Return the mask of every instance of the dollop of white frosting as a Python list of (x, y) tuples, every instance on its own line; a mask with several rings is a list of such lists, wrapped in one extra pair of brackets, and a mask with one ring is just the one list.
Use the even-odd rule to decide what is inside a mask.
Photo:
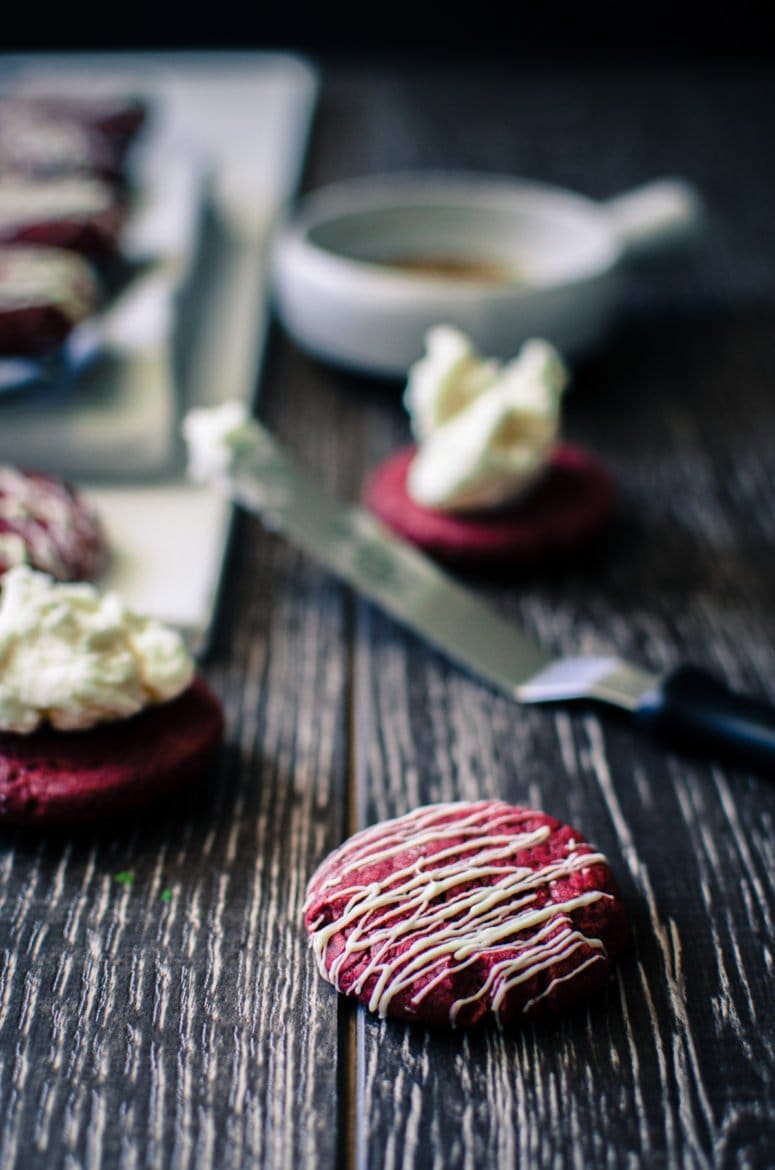
[(24, 566), (15, 566), (4, 575), (0, 595), (0, 730), (30, 734), (46, 721), (61, 730), (86, 729), (99, 723), (129, 717), (147, 706), (172, 699), (190, 685), (196, 668), (180, 634), (162, 623), (131, 612), (116, 592), (99, 593), (90, 583), (64, 584)]
[(409, 413), (414, 436), (420, 444), (439, 427), (464, 409), (492, 384), (497, 377), (500, 367), (498, 361), (481, 359), (467, 336), (451, 326), (441, 325), (426, 333), (426, 354), (410, 368), (404, 402)]
[(182, 432), (188, 449), (188, 473), (194, 481), (204, 483), (221, 480), (229, 475), (238, 453), (254, 445), (255, 437), (245, 405), (238, 401), (230, 401), (215, 407), (191, 409), (182, 421)]
[(467, 336), (448, 326), (440, 326), (430, 331), (426, 339), (427, 353), (410, 370), (404, 398), (418, 447), (407, 477), (407, 492), (419, 505), (442, 510), (469, 512), (496, 507), (516, 501), (544, 474), (559, 435), (561, 398), (569, 375), (556, 348), (538, 338), (525, 343), (517, 357), (506, 363), (479, 358)]

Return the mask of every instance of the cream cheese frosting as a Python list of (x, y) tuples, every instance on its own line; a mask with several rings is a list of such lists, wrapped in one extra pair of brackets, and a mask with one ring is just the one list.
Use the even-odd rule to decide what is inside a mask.
[(429, 331), (425, 337), (426, 353), (411, 367), (404, 398), (405, 405), (410, 415), (412, 432), (420, 444), (442, 425), (464, 409), (496, 380), (500, 364), (494, 360), (483, 360), (476, 352), (470, 340), (466, 335), (450, 326), (442, 325)]
[(190, 685), (196, 668), (180, 634), (162, 623), (131, 612), (116, 592), (100, 593), (92, 584), (59, 584), (45, 574), (17, 565), (4, 574), (0, 596), (0, 730), (30, 734), (45, 722), (61, 730), (82, 730), (106, 721), (129, 717), (147, 706), (171, 700)]
[(248, 449), (255, 444), (255, 434), (245, 405), (238, 401), (229, 401), (215, 407), (191, 409), (182, 422), (182, 432), (187, 445), (189, 474), (194, 481), (204, 483), (220, 480), (229, 474), (236, 456), (241, 450)]
[(448, 326), (440, 326), (428, 333), (426, 354), (410, 370), (404, 400), (419, 448), (408, 472), (407, 491), (420, 505), (441, 510), (468, 512), (487, 509), (514, 502), (534, 485), (546, 470), (560, 431), (560, 402), (569, 377), (558, 351), (547, 342), (536, 338), (525, 343), (517, 357), (505, 364), (480, 358), (465, 335)]

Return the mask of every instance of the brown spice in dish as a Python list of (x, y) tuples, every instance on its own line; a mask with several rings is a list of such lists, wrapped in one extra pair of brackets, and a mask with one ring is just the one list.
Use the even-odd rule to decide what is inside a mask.
[(520, 280), (518, 270), (512, 265), (492, 260), (460, 256), (433, 256), (409, 255), (386, 258), (379, 261), (382, 265), (422, 277), (469, 281), (476, 283), (514, 283)]

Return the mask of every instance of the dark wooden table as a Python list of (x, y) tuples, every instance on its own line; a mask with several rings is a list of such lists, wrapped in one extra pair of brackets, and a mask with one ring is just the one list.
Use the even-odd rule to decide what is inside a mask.
[[(587, 709), (520, 709), (444, 660), (245, 516), (236, 525), (215, 642), (205, 670), (228, 713), (228, 744), (211, 785), (176, 809), (118, 830), (57, 837), (4, 831), (0, 840), (0, 1165), (4, 1170), (338, 1168), (720, 1168), (775, 1166), (774, 779), (671, 756), (636, 738), (625, 724)], [(606, 197), (657, 175), (677, 173), (696, 181), (708, 199), (711, 232), (695, 254), (633, 272), (618, 326), (605, 346), (575, 368), (565, 431), (605, 457), (621, 488), (621, 518), (602, 555), (548, 576), (475, 586), (486, 599), (562, 652), (615, 649), (659, 670), (688, 657), (775, 701), (775, 228), (774, 79), (763, 62), (625, 64), (326, 68), (304, 185), (377, 170), (446, 167), (520, 173)], [(306, 880), (319, 860), (351, 830), (430, 800), (495, 796), (544, 808), (577, 824), (609, 857), (631, 910), (635, 940), (606, 993), (553, 1026), (449, 1035), (380, 1022), (340, 1000), (315, 970), (300, 918)], [(365, 470), (408, 436), (398, 386), (372, 383), (315, 364), (274, 329), (261, 389), (260, 414), (327, 486), (354, 500)]]

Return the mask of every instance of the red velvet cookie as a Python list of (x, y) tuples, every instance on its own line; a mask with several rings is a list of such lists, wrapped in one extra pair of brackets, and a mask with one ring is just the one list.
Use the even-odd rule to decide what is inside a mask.
[(99, 97), (95, 96), (62, 99), (50, 97), (38, 99), (40, 107), (49, 110), (55, 107), (62, 113), (95, 131), (102, 133), (121, 151), (136, 137), (147, 121), (149, 112), (148, 104), (143, 98), (130, 95), (107, 95)]
[(61, 731), (46, 727), (27, 735), (0, 731), (0, 822), (28, 825), (65, 825), (109, 819), (140, 809), (177, 789), (192, 784), (210, 769), (223, 740), (224, 722), (221, 704), (200, 677), (186, 691), (167, 703), (149, 707), (129, 719), (101, 724), (85, 731)]
[(20, 244), (0, 247), (0, 357), (17, 357), (40, 358), (48, 356), (60, 348), (74, 328), (96, 311), (100, 298), (100, 286), (91, 265), (81, 256), (63, 249)]
[(0, 105), (0, 109), (7, 104), (20, 108), (24, 108), (41, 117), (75, 123), (104, 134), (112, 139), (128, 140), (135, 136), (143, 126), (148, 114), (147, 102), (139, 96), (127, 94), (70, 94), (25, 92), (14, 95)]
[(555, 449), (546, 478), (513, 507), (466, 515), (444, 512), (417, 505), (406, 491), (406, 477), (416, 449), (412, 446), (403, 448), (378, 467), (365, 484), (364, 502), (389, 528), (443, 563), (464, 569), (531, 566), (583, 547), (603, 531), (615, 512), (615, 490), (610, 475), (595, 457), (578, 447), (563, 443)]
[(0, 463), (0, 575), (14, 564), (26, 564), (61, 581), (95, 580), (104, 571), (109, 557), (107, 545), (99, 519), (91, 505), (68, 484), (57, 478), (46, 474), (23, 471)]
[(145, 109), (142, 103), (131, 99), (87, 100), (48, 97), (16, 96), (0, 100), (0, 173), (22, 175), (39, 178), (75, 174), (93, 174), (114, 180), (120, 178), (127, 145), (139, 130), (145, 117)]
[(308, 886), (305, 919), (321, 974), (338, 989), (384, 1017), (467, 1028), (491, 1015), (505, 1025), (556, 1013), (607, 984), (613, 960), (629, 938), (628, 918), (605, 858), (572, 829), (543, 813), (492, 800), (431, 805), (357, 833), (331, 854), (316, 871)]
[(0, 176), (0, 244), (24, 243), (64, 248), (98, 259), (115, 255), (119, 249), (119, 239), (126, 217), (126, 204), (112, 186), (96, 177), (79, 175), (35, 179), (13, 175)]
[(26, 102), (6, 100), (0, 104), (0, 173), (42, 178), (65, 174), (102, 173), (113, 164), (114, 154), (103, 134), (94, 134), (74, 120), (54, 117)]

